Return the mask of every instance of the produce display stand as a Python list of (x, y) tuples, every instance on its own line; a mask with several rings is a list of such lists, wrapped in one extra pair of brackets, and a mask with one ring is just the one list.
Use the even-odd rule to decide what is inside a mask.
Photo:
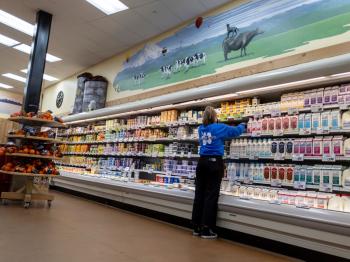
[[(46, 174), (26, 173), (6, 171), (0, 170), (0, 173), (14, 176), (25, 177), (25, 183), (22, 187), (15, 191), (9, 192), (2, 192), (1, 195), (2, 203), (6, 205), (8, 200), (24, 200), (24, 208), (29, 208), (32, 201), (36, 200), (40, 200), (47, 201), (48, 207), (51, 207), (52, 201), (54, 200), (54, 196), (48, 193), (48, 189), (44, 190), (35, 184), (35, 178), (50, 178), (57, 175), (50, 174)], [(54, 121), (44, 120), (39, 118), (19, 117), (12, 117), (8, 120), (24, 125), (22, 126), (38, 127), (65, 128), (65, 124)], [(60, 141), (52, 138), (48, 138), (32, 136), (18, 135), (8, 135), (8, 139), (33, 140), (40, 141), (47, 144), (53, 144), (60, 143)], [(6, 157), (34, 158), (56, 160), (62, 159), (55, 156), (37, 155), (33, 154), (13, 153), (7, 153)]]

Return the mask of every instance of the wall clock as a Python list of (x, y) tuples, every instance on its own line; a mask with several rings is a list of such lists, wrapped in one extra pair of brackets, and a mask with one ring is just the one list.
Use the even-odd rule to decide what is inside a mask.
[(61, 107), (63, 102), (64, 96), (64, 95), (63, 91), (60, 91), (57, 96), (56, 101), (56, 107), (59, 108)]

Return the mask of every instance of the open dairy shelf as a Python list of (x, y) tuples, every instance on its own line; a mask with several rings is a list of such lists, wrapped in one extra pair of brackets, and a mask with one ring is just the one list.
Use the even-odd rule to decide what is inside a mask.
[(7, 138), (12, 139), (35, 140), (44, 142), (49, 143), (65, 143), (64, 141), (55, 139), (53, 138), (47, 138), (34, 136), (16, 135), (8, 135)]
[(56, 177), (59, 175), (47, 174), (42, 174), (28, 173), (16, 172), (6, 171), (0, 170), (0, 173), (5, 174), (16, 176), (34, 177)]
[(18, 157), (33, 158), (45, 159), (58, 160), (62, 159), (61, 157), (49, 156), (38, 155), (32, 154), (13, 153), (9, 154), (11, 153), (6, 153), (6, 156), (14, 157)]
[(101, 154), (97, 153), (63, 153), (63, 155), (82, 156), (88, 156), (97, 157), (101, 156), (102, 157), (139, 157), (158, 158), (173, 158), (171, 157), (178, 158), (199, 158), (199, 154), (168, 154), (170, 155), (164, 154), (156, 154), (136, 153), (110, 153), (112, 154), (104, 153)]
[(242, 156), (238, 157), (226, 156), (225, 159), (234, 160), (241, 160), (258, 161), (262, 160), (281, 161), (290, 161), (298, 163), (305, 161), (319, 161), (325, 163), (344, 162), (350, 162), (350, 157), (348, 156), (337, 156), (332, 160), (323, 159), (322, 156), (304, 156), (300, 159), (296, 158), (291, 157), (293, 156), (288, 156), (280, 158), (276, 157), (247, 157), (249, 156), (244, 157)]
[(66, 125), (62, 123), (56, 121), (50, 120), (52, 121), (33, 117), (34, 118), (26, 117), (11, 117), (7, 120), (12, 121), (21, 124), (29, 126), (47, 127), (58, 128), (66, 128)]
[(89, 141), (69, 142), (65, 142), (65, 144), (70, 145), (90, 144), (102, 144), (121, 143), (126, 143), (143, 142), (147, 142), (151, 143), (158, 142), (170, 142), (168, 143), (175, 142), (198, 142), (198, 138), (175, 138), (168, 137), (164, 138), (156, 138), (152, 139), (142, 138), (124, 138), (112, 140), (96, 141)]

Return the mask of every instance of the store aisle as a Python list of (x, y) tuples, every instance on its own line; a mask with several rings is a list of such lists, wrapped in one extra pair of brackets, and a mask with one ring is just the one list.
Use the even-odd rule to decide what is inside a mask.
[(225, 261), (261, 261), (292, 261), (284, 257), (241, 245), (222, 240), (213, 241), (192, 237), (189, 231), (170, 225), (112, 208), (61, 193), (56, 193), (56, 199), (51, 210), (44, 208), (33, 208), (26, 210), (19, 206), (0, 206), (0, 261), (53, 262), (70, 261), (97, 262), (111, 261), (126, 262), (153, 262), (164, 261), (168, 262)]

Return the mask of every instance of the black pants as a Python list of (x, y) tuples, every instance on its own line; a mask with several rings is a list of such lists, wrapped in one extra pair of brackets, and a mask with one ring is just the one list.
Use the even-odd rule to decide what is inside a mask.
[(220, 190), (221, 181), (223, 177), (224, 173), (224, 165), (222, 157), (201, 157), (199, 160), (196, 171), (196, 177), (195, 184), (196, 182), (195, 197), (193, 206), (192, 217), (192, 224), (200, 226), (207, 226), (212, 229), (214, 229), (216, 225), (217, 209), (218, 205), (218, 201)]

